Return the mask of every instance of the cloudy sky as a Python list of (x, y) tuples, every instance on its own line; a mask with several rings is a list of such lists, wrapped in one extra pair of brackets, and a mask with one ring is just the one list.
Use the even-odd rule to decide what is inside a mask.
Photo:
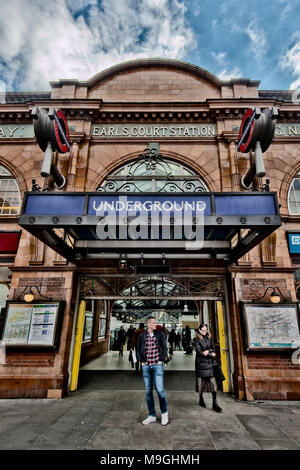
[(49, 81), (64, 78), (74, 78), (85, 80), (112, 65), (137, 58), (164, 57), (186, 61), (204, 68), (223, 79), (241, 77), (261, 80), (260, 89), (300, 89), (300, 4), (298, 0), (197, 0), (0, 0), (0, 86), (8, 91), (46, 91), (50, 89)]

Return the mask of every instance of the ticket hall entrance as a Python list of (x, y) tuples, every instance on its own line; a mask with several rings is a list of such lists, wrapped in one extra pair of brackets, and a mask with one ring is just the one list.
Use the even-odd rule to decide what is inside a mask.
[[(226, 379), (220, 386), (220, 390), (227, 392), (232, 391), (231, 376), (231, 351), (230, 328), (228, 322), (227, 299), (224, 276), (189, 276), (175, 275), (170, 277), (154, 275), (132, 279), (128, 277), (84, 277), (81, 281), (81, 293), (78, 302), (78, 314), (77, 321), (78, 329), (82, 328), (82, 342), (76, 346), (80, 351), (80, 360), (76, 367), (76, 357), (79, 353), (74, 342), (72, 371), (73, 381), (71, 388), (76, 386), (75, 379), (77, 372), (79, 376), (78, 389), (82, 384), (92, 387), (92, 381), (97, 388), (97, 378), (101, 382), (103, 374), (109, 371), (130, 372), (130, 375), (138, 375), (138, 368), (134, 361), (129, 361), (130, 349), (135, 349), (134, 344), (143, 324), (146, 329), (147, 316), (152, 316), (156, 318), (158, 329), (164, 329), (166, 336), (170, 361), (165, 368), (167, 374), (177, 371), (194, 373), (195, 353), (193, 338), (200, 323), (206, 324), (216, 346), (216, 351)], [(91, 376), (91, 383), (87, 383)], [(125, 341), (120, 341), (123, 336)]]

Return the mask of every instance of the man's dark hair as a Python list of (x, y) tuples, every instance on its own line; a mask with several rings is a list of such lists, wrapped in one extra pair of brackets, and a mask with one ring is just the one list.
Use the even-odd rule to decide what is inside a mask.
[(144, 328), (144, 323), (140, 323), (139, 326), (139, 328)]
[(152, 319), (156, 320), (157, 319), (153, 316), (150, 316), (147, 318), (147, 322)]

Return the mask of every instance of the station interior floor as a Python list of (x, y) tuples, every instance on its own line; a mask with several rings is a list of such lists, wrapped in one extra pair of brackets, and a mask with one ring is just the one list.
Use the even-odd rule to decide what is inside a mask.
[[(120, 357), (118, 351), (110, 351), (91, 361), (80, 369), (78, 385), (78, 390), (144, 390), (144, 384), (142, 376), (137, 374), (129, 361), (129, 352), (124, 348), (123, 357)], [(194, 366), (195, 358), (195, 353), (187, 355), (182, 351), (174, 351), (173, 358), (168, 365), (165, 365), (164, 382), (166, 391), (195, 391), (195, 370)]]
[[(80, 369), (82, 370), (131, 370), (131, 364), (128, 359), (129, 359), (129, 352), (124, 347), (123, 357), (120, 356), (118, 351), (110, 351), (91, 361), (87, 364)], [(174, 351), (173, 357), (169, 364), (165, 366), (165, 370), (174, 371), (195, 371), (195, 353), (190, 355), (186, 355), (184, 351)]]

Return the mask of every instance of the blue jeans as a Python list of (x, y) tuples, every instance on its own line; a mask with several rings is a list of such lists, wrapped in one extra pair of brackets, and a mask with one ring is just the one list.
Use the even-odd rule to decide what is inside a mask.
[(166, 394), (164, 388), (164, 370), (162, 364), (156, 364), (151, 366), (145, 365), (142, 366), (142, 370), (143, 376), (146, 392), (146, 399), (150, 417), (151, 416), (156, 416), (154, 400), (153, 393), (153, 381), (159, 398), (161, 413), (167, 413), (167, 403)]

